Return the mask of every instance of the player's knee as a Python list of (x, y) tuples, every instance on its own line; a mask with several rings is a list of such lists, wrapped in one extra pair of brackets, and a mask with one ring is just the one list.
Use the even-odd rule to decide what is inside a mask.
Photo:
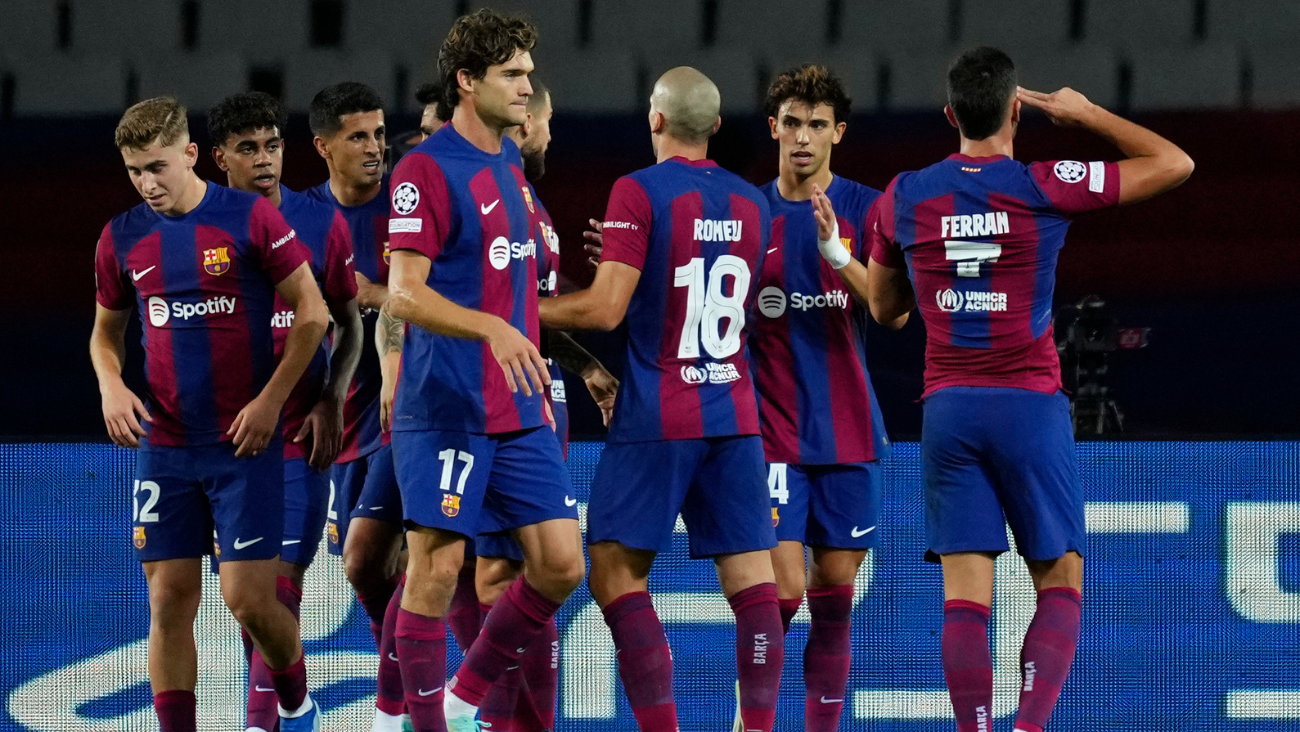
[(585, 577), (585, 564), (580, 555), (574, 556), (564, 554), (544, 557), (530, 574), (556, 591), (570, 593), (580, 585)]
[(192, 623), (197, 613), (201, 598), (201, 589), (177, 584), (154, 583), (149, 589), (149, 598), (151, 613), (156, 622), (167, 624), (181, 624)]
[(450, 596), (455, 590), (463, 563), (463, 554), (456, 552), (440, 552), (431, 556), (418, 559), (413, 555), (407, 567), (407, 584), (418, 583), (425, 586), (431, 587), (440, 592), (444, 592)]

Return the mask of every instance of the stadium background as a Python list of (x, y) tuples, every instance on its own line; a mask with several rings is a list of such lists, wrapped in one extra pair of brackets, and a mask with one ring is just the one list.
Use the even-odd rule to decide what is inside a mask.
[[(653, 161), (643, 120), (648, 87), (662, 70), (686, 62), (710, 74), (723, 93), (724, 123), (710, 150), (723, 165), (759, 183), (774, 175), (776, 151), (759, 108), (771, 75), (805, 59), (829, 62), (847, 81), (856, 112), (834, 158), (836, 172), (882, 189), (895, 172), (924, 166), (954, 150), (957, 137), (942, 118), (942, 69), (955, 50), (978, 43), (1000, 44), (1018, 61), (1023, 85), (1049, 91), (1066, 84), (1176, 141), (1198, 162), (1190, 182), (1156, 201), (1078, 221), (1061, 260), (1057, 306), (1098, 294), (1119, 324), (1151, 328), (1149, 347), (1115, 354), (1107, 376), (1128, 423), (1118, 440), (1080, 444), (1092, 536), (1085, 629), (1078, 665), (1056, 714), (1056, 729), (1290, 729), (1300, 717), (1300, 650), (1300, 446), (1300, 380), (1296, 379), (1300, 249), (1292, 212), (1300, 195), (1300, 3), (1271, 0), (747, 0), (555, 0), (491, 5), (528, 11), (540, 25), (536, 72), (553, 91), (556, 114), (547, 176), (538, 187), (565, 244), (564, 275), (575, 286), (590, 278), (578, 240), (587, 218), (600, 216), (615, 178)], [(85, 350), (93, 309), (92, 252), (104, 221), (138, 202), (109, 140), (117, 116), (128, 103), (159, 93), (177, 93), (190, 107), (195, 138), (206, 153), (203, 110), (224, 95), (252, 87), (276, 93), (295, 111), (287, 135), (286, 184), (301, 189), (326, 177), (301, 114), (317, 88), (347, 78), (371, 83), (387, 99), (390, 133), (416, 127), (414, 88), (432, 77), (437, 44), (455, 17), (482, 4), (399, 0), (2, 0), (0, 4), (0, 254), (0, 341), (15, 348), (0, 364), (0, 536), (0, 611), (11, 647), (0, 661), (0, 728), (59, 730), (152, 729), (143, 682), (144, 584), (129, 549), (130, 454), (102, 444), (99, 399)], [(923, 327), (915, 318), (901, 333), (869, 332), (873, 376), (892, 435), (904, 441), (891, 461), (883, 544), (863, 573), (847, 729), (949, 729), (938, 661), (940, 583), (937, 572), (919, 564), (921, 506), (916, 462)], [(656, 576), (678, 661), (677, 685), (685, 729), (721, 728), (730, 717), (730, 627), (707, 564), (688, 563), (679, 545)], [(360, 730), (374, 659), (336, 562), (325, 559), (310, 578), (307, 625), (322, 701)], [(611, 694), (607, 635), (581, 589), (563, 615), (562, 729), (593, 730), (631, 721), (620, 691)], [(239, 686), (229, 619), (211, 602), (202, 614), (206, 713), (233, 705)], [(1018, 158), (1111, 158), (1117, 153), (1084, 132), (1058, 129), (1028, 112), (1016, 143)], [(570, 467), (585, 490), (602, 434), (595, 410), (580, 396), (570, 402), (576, 432), (596, 442), (576, 446)], [(1026, 620), (1026, 578), (1009, 562), (999, 584), (999, 628)], [(781, 728), (795, 729), (804, 625), (797, 623), (790, 646)], [(617, 333), (583, 340), (618, 371), (621, 336)], [(199, 173), (221, 180), (205, 153)], [(997, 657), (1014, 660), (1015, 649), (997, 643)]]

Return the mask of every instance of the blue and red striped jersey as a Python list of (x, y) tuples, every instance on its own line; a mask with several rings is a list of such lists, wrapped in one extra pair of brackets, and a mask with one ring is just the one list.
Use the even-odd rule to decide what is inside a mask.
[(925, 396), (948, 386), (1012, 387), (1053, 394), (1061, 387), (1059, 359), (1053, 337), (1052, 310), (1056, 264), (1072, 215), (1118, 204), (1120, 175), (1116, 163), (1059, 161), (1024, 164), (1004, 156), (975, 158), (957, 154), (925, 169), (898, 175), (873, 207), (870, 217), (873, 259), (892, 268), (907, 268), (927, 333)]
[[(781, 196), (775, 180), (763, 188), (773, 216), (772, 236), (759, 279), (754, 331), (751, 343), (759, 401), (765, 455), (769, 462), (813, 465), (861, 462), (882, 458), (888, 442), (866, 364), (864, 332), (867, 309), (852, 296), (839, 274), (819, 255), (817, 226), (811, 201), (788, 201)], [(840, 239), (854, 257), (864, 258), (863, 227), (869, 207), (881, 192), (837, 176), (825, 190), (836, 212)]]
[[(415, 251), (432, 260), (427, 285), (456, 304), (501, 317), (539, 346), (536, 219), (538, 207), (523, 174), (519, 151), (512, 139), (503, 139), (501, 153), (488, 154), (466, 140), (448, 124), (403, 157), (392, 176), (391, 248)], [(511, 393), (488, 343), (442, 335), (408, 324), (394, 411), (393, 430), (446, 430), (494, 434), (536, 427), (545, 424), (542, 394)]]
[[(344, 406), (344, 426), (343, 445), (337, 462), (346, 463), (368, 455), (390, 441), (390, 435), (382, 432), (379, 417), (379, 401), (382, 379), (378, 354), (373, 346), (377, 311), (363, 311), (363, 348)], [(308, 196), (336, 208), (342, 215), (351, 234), (354, 270), (375, 284), (387, 286), (390, 256), (388, 234), (389, 180), (385, 176), (378, 194), (368, 202), (353, 207), (340, 204), (330, 189), (328, 180), (304, 192)]]
[(186, 446), (213, 444), (231, 439), (226, 433), (238, 413), (263, 390), (276, 365), (272, 329), (275, 286), (311, 257), (274, 205), (256, 194), (232, 190), (209, 182), (202, 202), (186, 214), (173, 217), (154, 212), (145, 202), (114, 218), (103, 230), (96, 252), (97, 303), (109, 309), (124, 310), (136, 304), (142, 325), (149, 407), (154, 423), (145, 425), (151, 445)]
[[(559, 239), (549, 214), (539, 201), (534, 190), (532, 195), (536, 209), (535, 225), (537, 246), (538, 284), (538, 297), (553, 297), (558, 295), (560, 256)], [(551, 419), (566, 459), (569, 434), (569, 421), (567, 409), (567, 396), (562, 371), (554, 361), (548, 359), (549, 372), (553, 381), (546, 399), (551, 412)]]
[[(337, 209), (282, 186), (280, 212), (297, 234), (297, 238), (310, 252), (310, 267), (326, 301), (331, 308), (342, 306), (356, 298), (357, 292), (350, 232), (342, 215)], [(329, 347), (323, 341), (305, 372), (286, 400), (283, 411), (285, 460), (305, 457), (311, 442), (293, 443), (307, 416), (320, 400), (329, 371)], [(293, 318), (293, 309), (277, 293), (272, 320), (276, 362), (281, 359)]]
[(612, 190), (604, 223), (602, 261), (622, 262), (642, 271), (627, 310), (628, 352), (608, 439), (618, 443), (760, 434), (758, 412), (748, 358), (751, 307), (772, 226), (767, 200), (757, 188), (708, 160), (674, 158), (619, 178)]

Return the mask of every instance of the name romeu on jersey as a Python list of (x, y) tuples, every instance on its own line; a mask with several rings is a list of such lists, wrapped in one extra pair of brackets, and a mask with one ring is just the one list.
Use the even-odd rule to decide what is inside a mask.
[(759, 434), (759, 423), (748, 351), (752, 304), (772, 225), (767, 202), (755, 187), (710, 161), (675, 158), (620, 178), (612, 190), (605, 218), (602, 261), (618, 261), (641, 270), (642, 274), (627, 310), (628, 354), (608, 437), (614, 443)]

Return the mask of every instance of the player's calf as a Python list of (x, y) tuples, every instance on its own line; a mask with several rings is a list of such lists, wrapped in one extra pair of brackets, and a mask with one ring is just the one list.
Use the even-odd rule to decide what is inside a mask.
[(718, 557), (715, 561), (721, 585), (736, 618), (737, 645), (736, 650), (740, 698), (740, 717), (746, 730), (772, 730), (775, 720), (776, 706), (784, 657), (784, 632), (782, 627), (777, 588), (769, 551), (757, 551)]

